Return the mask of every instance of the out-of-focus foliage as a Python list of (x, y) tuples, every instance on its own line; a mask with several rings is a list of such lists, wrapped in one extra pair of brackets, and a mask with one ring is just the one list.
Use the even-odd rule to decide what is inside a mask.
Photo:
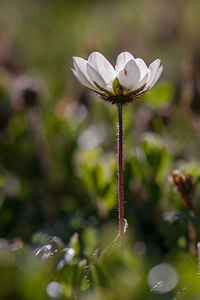
[[(200, 78), (199, 1), (142, 0), (138, 1), (86, 0), (33, 1), (29, 0), (0, 0), (0, 238), (0, 299), (82, 299), (86, 300), (143, 299), (200, 299), (198, 257), (187, 254), (191, 242), (188, 227), (192, 225), (200, 232), (199, 212), (200, 186), (200, 117)], [(145, 97), (124, 107), (124, 182), (125, 216), (129, 226), (126, 233), (127, 247), (122, 257), (118, 246), (117, 175), (116, 152), (117, 126), (117, 108), (107, 104), (80, 86), (71, 72), (72, 56), (86, 57), (94, 50), (101, 51), (113, 64), (121, 51), (130, 51), (136, 57), (142, 57), (148, 64), (159, 57), (164, 65), (164, 72), (159, 82)], [(174, 193), (169, 181), (170, 171), (177, 168), (187, 170), (194, 178), (194, 198), (196, 210), (195, 220), (183, 205), (180, 195)]]
[(164, 81), (162, 84), (160, 84), (158, 83), (156, 87), (148, 93), (145, 95), (144, 100), (146, 100), (147, 105), (151, 106), (151, 107), (156, 109), (161, 108), (163, 108), (170, 105), (169, 104), (172, 102), (174, 96), (173, 91), (173, 85), (169, 82)]

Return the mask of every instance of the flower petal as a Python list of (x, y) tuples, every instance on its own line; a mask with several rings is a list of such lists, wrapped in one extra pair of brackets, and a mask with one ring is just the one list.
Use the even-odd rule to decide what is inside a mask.
[(133, 88), (138, 82), (141, 76), (140, 70), (135, 61), (132, 59), (126, 64), (124, 69), (119, 72), (118, 76), (119, 82), (125, 90), (129, 91), (133, 90)]
[(150, 87), (150, 89), (153, 87), (160, 77), (162, 73), (163, 69), (163, 66), (161, 65), (155, 77), (155, 78)]
[[(88, 63), (92, 68), (96, 70), (97, 73), (101, 75), (102, 78), (106, 84), (110, 91), (112, 88), (112, 84), (115, 78), (116, 78), (116, 74), (114, 69), (112, 65), (110, 63), (101, 53), (97, 52), (92, 52), (88, 59)], [(91, 76), (90, 78), (92, 79)]]
[(107, 89), (107, 85), (106, 83), (99, 72), (88, 63), (87, 63), (86, 67), (87, 71), (88, 74), (90, 79), (93, 83), (96, 82), (97, 84), (105, 89)]
[(133, 55), (128, 52), (123, 52), (119, 55), (118, 55), (115, 67), (115, 70), (117, 74), (122, 70), (123, 70), (125, 66), (129, 61), (134, 59)]
[(143, 79), (146, 75), (148, 73), (148, 69), (144, 61), (140, 58), (136, 58), (135, 61), (140, 70), (141, 76), (140, 80), (141, 79)]
[(72, 69), (72, 70), (74, 74), (81, 84), (92, 89), (96, 89), (95, 85), (92, 83), (87, 73), (86, 67), (87, 61), (79, 57), (73, 57), (73, 61), (74, 69)]
[(155, 78), (161, 63), (160, 59), (157, 59), (151, 63), (149, 67), (149, 71), (150, 71), (148, 80), (147, 85), (149, 87), (151, 86)]
[(136, 90), (140, 88), (144, 85), (145, 85), (144, 89), (145, 89), (148, 78), (148, 73), (146, 73), (146, 75), (141, 79), (143, 80), (141, 80), (135, 84), (132, 88), (134, 90)]

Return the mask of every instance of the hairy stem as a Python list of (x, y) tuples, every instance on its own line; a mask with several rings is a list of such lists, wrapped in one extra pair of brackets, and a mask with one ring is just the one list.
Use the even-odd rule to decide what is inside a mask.
[(124, 211), (123, 192), (123, 128), (122, 109), (122, 104), (119, 103), (117, 106), (118, 106), (118, 198), (119, 218), (119, 225), (120, 241), (120, 245), (122, 250), (123, 250), (125, 245), (124, 226)]
[[(189, 252), (190, 254), (195, 255), (197, 252), (198, 233), (198, 232), (194, 225), (191, 221), (189, 221), (188, 228), (189, 246)], [(194, 218), (195, 220), (196, 216), (194, 204), (193, 194), (187, 195), (182, 194), (181, 198), (183, 203), (188, 210), (189, 214), (193, 220)]]

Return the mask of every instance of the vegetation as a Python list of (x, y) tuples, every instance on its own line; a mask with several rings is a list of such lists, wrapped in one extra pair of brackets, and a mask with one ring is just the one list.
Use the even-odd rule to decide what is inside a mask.
[[(169, 1), (142, 0), (138, 1), (51, 0), (41, 1), (22, 0), (16, 1), (1, 1), (0, 20), (0, 281), (0, 299), (42, 299), (127, 300), (136, 299), (200, 299), (198, 246), (200, 227), (200, 141), (199, 42), (199, 22), (200, 2), (195, 0)], [(116, 135), (117, 107), (107, 103), (80, 86), (70, 70), (73, 56), (87, 57), (94, 50), (100, 51), (113, 63), (119, 53), (126, 50), (150, 63), (158, 57), (164, 66), (163, 75), (154, 88), (140, 99), (124, 107), (124, 185), (125, 215), (128, 225), (126, 232), (126, 246), (123, 256), (120, 250), (118, 235)]]

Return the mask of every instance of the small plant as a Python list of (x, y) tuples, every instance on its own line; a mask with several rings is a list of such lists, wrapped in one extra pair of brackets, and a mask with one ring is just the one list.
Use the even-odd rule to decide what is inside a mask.
[(152, 88), (159, 78), (163, 70), (163, 66), (161, 65), (161, 61), (157, 59), (151, 63), (149, 67), (147, 67), (144, 61), (140, 58), (135, 58), (128, 52), (122, 52), (117, 58), (115, 69), (104, 56), (98, 52), (92, 52), (87, 61), (79, 57), (73, 57), (73, 62), (74, 68), (72, 71), (81, 84), (97, 94), (104, 100), (117, 105), (118, 111), (118, 193), (119, 223), (120, 241), (121, 249), (124, 249), (125, 243), (124, 229), (125, 225), (124, 220), (123, 180), (123, 105), (136, 100), (148, 92)]

